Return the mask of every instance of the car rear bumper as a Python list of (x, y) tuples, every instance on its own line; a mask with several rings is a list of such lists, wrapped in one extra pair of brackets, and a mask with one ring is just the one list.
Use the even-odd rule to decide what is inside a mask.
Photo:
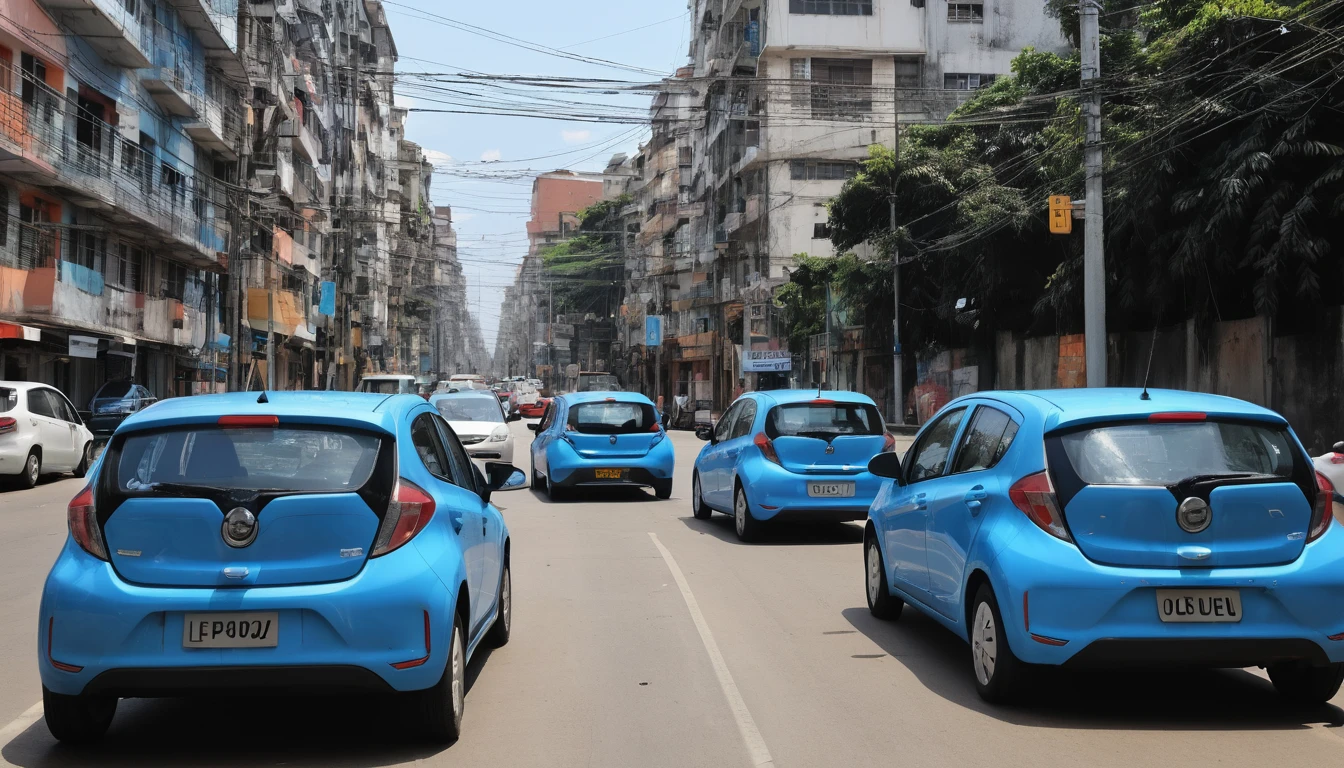
[[(771, 462), (760, 459), (752, 462), (761, 466), (749, 467), (743, 474), (749, 507), (753, 517), (762, 521), (778, 519), (782, 521), (853, 521), (866, 519), (872, 503), (881, 487), (882, 480), (865, 471), (857, 474), (800, 474), (791, 472)], [(811, 497), (808, 491), (809, 483), (855, 483), (855, 492), (853, 497)]]
[[(1085, 559), (1076, 547), (1027, 527), (1000, 552), (989, 572), (1014, 652), (1028, 663), (1083, 666), (1148, 665), (1192, 665), (1214, 667), (1263, 666), (1281, 661), (1344, 662), (1344, 535), (1344, 527), (1334, 526), (1323, 538), (1309, 545), (1295, 562), (1279, 566), (1197, 569), (1124, 568), (1099, 565)], [(1162, 622), (1157, 608), (1157, 589), (1204, 590), (1238, 590), (1243, 614), (1239, 622), (1191, 623)]]
[(7, 476), (16, 476), (22, 473), (26, 464), (29, 454), (34, 444), (33, 440), (23, 433), (11, 434), (0, 436), (0, 475)]
[[(652, 486), (658, 482), (669, 480), (673, 476), (675, 460), (670, 438), (664, 438), (641, 457), (586, 458), (581, 456), (567, 443), (558, 440), (547, 447), (546, 473), (552, 482), (561, 487), (573, 487), (583, 485), (619, 485)], [(625, 471), (625, 480), (596, 479), (597, 469), (617, 469)]]
[[(185, 690), (201, 684), (208, 688), (268, 688), (295, 691), (374, 689), (409, 691), (434, 686), (444, 670), (453, 596), (414, 546), (406, 546), (369, 563), (354, 577), (343, 582), (285, 587), (249, 588), (144, 587), (123, 582), (110, 567), (68, 542), (46, 581), (41, 603), (38, 640), (39, 670), (43, 684), (53, 692), (74, 695), (87, 689), (141, 695)], [(186, 649), (182, 644), (185, 613), (277, 612), (277, 647), (236, 649)], [(431, 613), (430, 653), (425, 647), (424, 611)], [(398, 671), (391, 664), (421, 659), (422, 664)], [(64, 672), (52, 660), (78, 670)]]
[(563, 481), (557, 481), (557, 485), (564, 488), (600, 486), (623, 486), (652, 487), (657, 483), (667, 479), (656, 475), (650, 470), (643, 467), (628, 467), (612, 466), (611, 468), (622, 469), (624, 474), (623, 479), (600, 479), (596, 477), (597, 468), (586, 467), (573, 470)]
[(130, 414), (108, 414), (91, 416), (86, 423), (87, 428), (93, 433), (97, 435), (104, 436), (111, 435)]

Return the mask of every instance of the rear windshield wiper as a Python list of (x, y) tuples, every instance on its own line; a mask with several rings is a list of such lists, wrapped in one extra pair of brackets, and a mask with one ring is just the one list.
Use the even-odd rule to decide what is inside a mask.
[(1209, 473), (1192, 475), (1181, 480), (1174, 484), (1180, 486), (1192, 485), (1221, 480), (1250, 479), (1287, 479), (1273, 474), (1249, 472), (1229, 472), (1225, 473)]
[(157, 493), (229, 493), (229, 489), (212, 486), (180, 483), (162, 482), (139, 484), (134, 488), (130, 488), (126, 490), (139, 491), (145, 491)]

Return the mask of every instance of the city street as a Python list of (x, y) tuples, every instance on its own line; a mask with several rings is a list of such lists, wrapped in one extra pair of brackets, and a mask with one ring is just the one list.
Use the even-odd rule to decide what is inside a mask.
[[(1297, 712), (1283, 706), (1263, 675), (1252, 671), (1047, 675), (1032, 701), (1010, 708), (992, 708), (976, 697), (966, 644), (911, 610), (895, 625), (873, 620), (864, 603), (859, 524), (778, 528), (762, 545), (740, 545), (727, 516), (697, 522), (689, 512), (690, 467), (701, 444), (690, 432), (674, 432), (679, 472), (672, 501), (658, 501), (644, 491), (591, 494), (579, 501), (554, 505), (529, 490), (497, 496), (512, 531), (515, 624), (509, 645), (477, 656), (470, 668), (464, 738), (444, 750), (414, 742), (394, 700), (341, 698), (124, 701), (105, 740), (89, 752), (59, 747), (42, 724), (35, 643), (38, 603), (45, 574), (66, 536), (65, 505), (80, 483), (68, 478), (0, 496), (0, 765), (246, 765), (375, 766), (409, 764), (495, 766), (807, 766), (839, 765), (1160, 766), (1197, 763), (1227, 766), (1336, 765), (1344, 762), (1344, 693), (1325, 708)], [(525, 466), (530, 432), (515, 422), (520, 466)]]

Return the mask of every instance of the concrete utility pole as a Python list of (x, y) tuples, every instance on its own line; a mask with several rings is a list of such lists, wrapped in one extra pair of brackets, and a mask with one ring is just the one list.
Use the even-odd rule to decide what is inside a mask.
[(275, 390), (274, 359), (274, 312), (273, 301), (274, 293), (273, 289), (268, 287), (267, 294), (267, 331), (266, 354), (266, 390)]
[(1088, 387), (1105, 387), (1107, 382), (1107, 353), (1103, 193), (1101, 130), (1101, 98), (1099, 87), (1101, 68), (1099, 45), (1099, 18), (1100, 0), (1080, 0), (1081, 87), (1085, 95), (1086, 127), (1084, 155), (1086, 178), (1085, 230), (1084, 235), (1084, 301), (1087, 383)]
[(897, 228), (896, 193), (900, 154), (899, 143), (900, 139), (899, 106), (895, 89), (893, 92), (893, 121), (894, 135), (893, 140), (894, 164), (890, 196), (890, 226), (892, 234), (893, 290), (893, 412), (888, 415), (892, 422), (899, 424), (905, 424), (903, 397), (903, 353), (900, 337), (900, 297), (901, 293), (900, 272), (900, 255), (895, 240)]

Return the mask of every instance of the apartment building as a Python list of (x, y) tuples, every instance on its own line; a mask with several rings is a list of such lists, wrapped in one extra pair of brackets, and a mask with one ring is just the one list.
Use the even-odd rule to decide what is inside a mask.
[[(650, 391), (687, 395), (703, 409), (724, 407), (742, 378), (750, 389), (809, 383), (818, 368), (827, 371), (831, 385), (868, 391), (889, 403), (890, 349), (876, 349), (877, 334), (847, 328), (816, 344), (814, 354), (791, 356), (772, 299), (797, 255), (832, 256), (825, 203), (838, 193), (873, 144), (893, 145), (900, 124), (940, 122), (977, 89), (1009, 73), (1011, 60), (1026, 46), (1065, 52), (1068, 44), (1041, 4), (912, 0), (692, 0), (691, 67), (668, 82), (655, 98), (651, 114), (653, 138), (633, 164), (646, 170), (635, 194), (647, 205), (638, 242), (645, 265), (628, 274), (626, 315), (631, 359), (648, 369), (650, 359), (662, 359)], [(650, 307), (664, 318), (663, 348), (655, 354), (642, 346), (644, 317)], [(837, 354), (820, 367), (812, 359)]]
[(446, 338), (437, 298), (465, 297), (454, 247), (436, 251), (428, 197), (430, 168), (418, 146), (404, 140), (405, 111), (393, 108), (396, 49), (381, 3), (363, 0), (0, 0), (0, 255), (0, 378), (38, 380), (57, 385), (80, 404), (105, 380), (131, 378), (163, 397), (234, 388), (350, 388), (364, 372), (413, 372), (433, 379), (434, 345), (469, 345), (470, 323), (458, 321)]

